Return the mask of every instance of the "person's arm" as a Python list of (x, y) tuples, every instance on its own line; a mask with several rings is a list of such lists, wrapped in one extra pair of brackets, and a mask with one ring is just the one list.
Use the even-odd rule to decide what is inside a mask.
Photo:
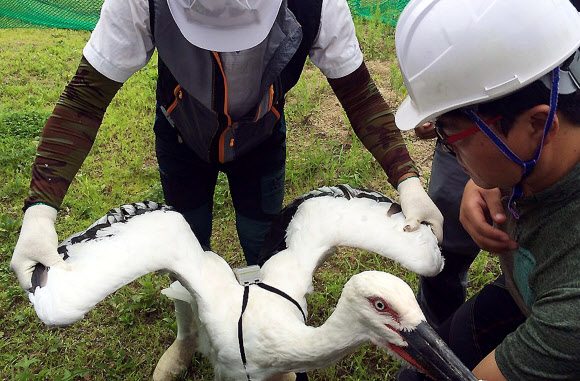
[(83, 56), (76, 73), (61, 95), (43, 130), (40, 142), (32, 169), (32, 179), (28, 196), (25, 202), (25, 209), (36, 203), (41, 203), (49, 205), (56, 209), (59, 208), (71, 182), (91, 149), (107, 107), (118, 90), (122, 87), (122, 83), (116, 82), (101, 74), (89, 64)]
[(490, 220), (498, 224), (502, 224), (506, 222), (506, 215), (501, 200), (501, 193), (499, 189), (493, 189), (489, 190), (478, 187), (472, 180), (469, 180), (464, 189), (460, 210), (460, 221), (465, 229), (481, 249), (494, 253), (499, 254), (513, 250), (517, 248), (517, 242), (511, 240), (508, 234), (501, 230), (493, 227), (488, 221)]
[(384, 100), (376, 86), (363, 62), (355, 71), (341, 78), (328, 78), (331, 87), (342, 105), (357, 136), (379, 163), (388, 177), (388, 181), (399, 191), (401, 205), (407, 220), (407, 230), (412, 231), (417, 229), (421, 222), (429, 223), (432, 227), (440, 243), (441, 242), (443, 217), (424, 190), (418, 178), (418, 171), (410, 156), (400, 132), (395, 124), (393, 111)]
[(384, 100), (371, 77), (364, 62), (354, 72), (344, 77), (333, 79), (329, 78), (328, 81), (346, 113), (354, 131), (361, 141), (377, 160), (388, 176), (388, 181), (396, 188), (405, 175), (418, 175), (419, 172), (409, 154), (401, 134), (395, 124), (393, 110)]
[(560, 282), (560, 277), (564, 279), (559, 288), (552, 289), (542, 294), (544, 296), (534, 303), (531, 309), (533, 313), (518, 329), (506, 336), (501, 343), (474, 368), (473, 372), (479, 379), (490, 381), (517, 380), (528, 380), (532, 381), (566, 379), (577, 379), (580, 374), (579, 359), (580, 353), (579, 349), (580, 345), (577, 314), (579, 304), (578, 297), (576, 271), (572, 270), (570, 276), (560, 275), (565, 273), (565, 266), (572, 266), (577, 262), (564, 260), (564, 264), (557, 264), (553, 272), (558, 279), (553, 281), (547, 279), (543, 280), (552, 284)]
[(107, 107), (122, 84), (109, 79), (93, 68), (83, 57), (75, 75), (62, 94), (52, 114), (45, 125), (32, 169), (32, 177), (29, 193), (24, 206), (25, 213), (18, 241), (11, 260), (10, 267), (17, 275), (21, 287), (25, 290), (30, 290), (32, 273), (37, 263), (50, 267), (68, 268), (57, 251), (58, 238), (55, 229), (55, 222), (58, 210), (71, 182), (91, 149), (93, 143)]
[(495, 350), (489, 354), (477, 365), (473, 371), (474, 375), (481, 380), (492, 381), (507, 381), (499, 369), (495, 359)]

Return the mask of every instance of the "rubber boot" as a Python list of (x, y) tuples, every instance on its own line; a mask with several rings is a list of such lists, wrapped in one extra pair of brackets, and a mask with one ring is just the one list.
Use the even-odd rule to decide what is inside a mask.
[(267, 380), (268, 381), (295, 381), (296, 379), (296, 374), (294, 373), (286, 373), (276, 376), (273, 377)]
[(179, 300), (174, 300), (177, 329), (177, 337), (171, 346), (165, 352), (160, 359), (153, 373), (153, 380), (158, 381), (166, 381), (174, 379), (187, 369), (192, 359), (193, 354), (197, 346), (197, 329), (193, 313), (192, 306), (187, 302)]

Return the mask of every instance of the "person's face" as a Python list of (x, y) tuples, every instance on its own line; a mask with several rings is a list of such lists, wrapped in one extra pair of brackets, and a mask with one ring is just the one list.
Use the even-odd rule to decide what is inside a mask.
[[(466, 117), (442, 115), (437, 120), (436, 125), (439, 135), (452, 143), (446, 145), (457, 155), (457, 160), (464, 170), (474, 181), (478, 186), (488, 189), (499, 187), (510, 187), (516, 184), (521, 180), (522, 170), (520, 166), (508, 159), (492, 141), (478, 129), (474, 128), (474, 124)], [(523, 135), (524, 126), (517, 120), (507, 136), (502, 133), (499, 127), (499, 120), (495, 118), (490, 120), (483, 118), (486, 122), (508, 147), (521, 159), (525, 161), (533, 156), (534, 150), (528, 146), (528, 142)]]

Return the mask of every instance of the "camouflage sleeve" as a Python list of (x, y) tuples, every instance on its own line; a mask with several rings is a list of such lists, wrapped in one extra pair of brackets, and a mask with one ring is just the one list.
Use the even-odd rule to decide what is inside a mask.
[(83, 56), (76, 73), (61, 95), (53, 112), (47, 121), (43, 130), (32, 169), (32, 178), (28, 196), (25, 202), (24, 209), (35, 203), (45, 203), (58, 209), (74, 177), (91, 149), (107, 107), (122, 84), (111, 80), (101, 74), (89, 64)]
[(346, 112), (354, 131), (364, 145), (380, 164), (388, 177), (389, 182), (396, 188), (401, 177), (407, 174), (418, 174), (418, 171), (408, 152), (401, 134), (395, 124), (393, 111), (384, 100), (371, 78), (364, 61), (359, 68), (352, 73), (342, 78), (328, 80), (333, 90)]

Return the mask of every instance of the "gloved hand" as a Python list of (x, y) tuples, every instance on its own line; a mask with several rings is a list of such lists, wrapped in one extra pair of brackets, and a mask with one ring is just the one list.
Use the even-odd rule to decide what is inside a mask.
[(414, 231), (418, 229), (421, 222), (429, 223), (439, 243), (441, 243), (443, 238), (443, 217), (441, 213), (427, 194), (421, 184), (419, 178), (415, 177), (410, 177), (400, 182), (398, 186), (399, 199), (403, 213), (406, 218), (405, 225), (405, 231)]
[(17, 243), (10, 263), (10, 267), (17, 275), (20, 285), (25, 291), (29, 291), (32, 286), (31, 280), (35, 265), (39, 262), (48, 267), (60, 266), (66, 269), (71, 269), (57, 252), (58, 237), (55, 228), (55, 223), (57, 210), (47, 205), (40, 204), (36, 204), (29, 207), (25, 212), (19, 238)]

